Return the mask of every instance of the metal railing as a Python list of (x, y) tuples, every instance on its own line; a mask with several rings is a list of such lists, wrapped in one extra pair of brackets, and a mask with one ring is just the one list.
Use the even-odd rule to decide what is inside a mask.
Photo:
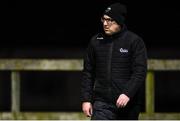
[[(21, 112), (20, 109), (20, 75), (20, 71), (70, 71), (68, 70), (81, 71), (83, 68), (83, 60), (81, 59), (0, 59), (0, 71), (11, 71), (11, 82), (12, 80), (11, 86), (12, 90), (11, 95), (12, 102), (11, 100), (11, 112), (9, 113), (5, 112), (1, 112), (0, 115), (0, 119), (89, 119), (82, 114), (82, 112), (57, 112), (59, 113), (51, 112), (46, 113), (38, 112), (33, 113)], [(175, 71), (173, 70), (179, 71), (180, 69), (180, 60), (167, 60), (149, 59), (148, 62), (148, 72), (146, 80), (145, 88), (146, 90), (145, 98), (146, 102), (145, 112), (140, 114), (140, 119), (180, 119), (180, 113), (156, 113), (155, 111), (154, 94), (155, 96), (154, 87), (154, 82), (155, 84), (154, 75), (154, 71)]]

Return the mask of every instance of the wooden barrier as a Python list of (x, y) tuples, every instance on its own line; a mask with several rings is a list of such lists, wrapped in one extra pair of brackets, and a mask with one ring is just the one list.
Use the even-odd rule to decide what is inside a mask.
[[(57, 120), (62, 119), (71, 119), (75, 120), (90, 119), (86, 117), (85, 117), (82, 112), (61, 112), (55, 113), (51, 112), (47, 113), (36, 112), (34, 113), (20, 112), (20, 76), (21, 76), (19, 71), (70, 71), (68, 70), (75, 71), (81, 71), (83, 68), (83, 60), (81, 59), (0, 59), (0, 71), (11, 71), (11, 82), (12, 80), (11, 86), (12, 90), (11, 95), (12, 101), (11, 107), (11, 111), (10, 113), (6, 113), (4, 112), (0, 113), (0, 119), (31, 119), (53, 119)], [(154, 96), (155, 95), (154, 88), (154, 82), (155, 84), (154, 75), (155, 77), (154, 71), (172, 71), (174, 70), (179, 71), (180, 69), (180, 60), (167, 60), (149, 59), (148, 62), (148, 72), (146, 80), (146, 109), (145, 113), (141, 113), (140, 115), (140, 119), (165, 119), (169, 120), (174, 119), (180, 119), (180, 113), (155, 113)]]

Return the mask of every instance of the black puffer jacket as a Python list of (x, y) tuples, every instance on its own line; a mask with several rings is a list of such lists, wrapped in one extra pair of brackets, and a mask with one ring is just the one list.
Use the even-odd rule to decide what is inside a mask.
[(93, 102), (94, 100), (98, 100), (115, 103), (120, 94), (125, 94), (130, 98), (130, 102), (140, 103), (141, 95), (143, 90), (142, 86), (143, 86), (146, 76), (147, 68), (147, 59), (146, 48), (143, 41), (139, 36), (132, 32), (128, 31), (126, 27), (124, 26), (121, 32), (109, 37), (102, 34), (98, 34), (93, 37), (88, 45), (87, 52), (84, 59), (84, 64), (82, 84), (81, 92), (82, 96), (82, 102)]

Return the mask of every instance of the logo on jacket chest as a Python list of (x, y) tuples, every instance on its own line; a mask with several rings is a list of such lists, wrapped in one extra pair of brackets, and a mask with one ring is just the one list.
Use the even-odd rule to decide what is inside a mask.
[(128, 53), (128, 49), (121, 48), (119, 49), (120, 53)]

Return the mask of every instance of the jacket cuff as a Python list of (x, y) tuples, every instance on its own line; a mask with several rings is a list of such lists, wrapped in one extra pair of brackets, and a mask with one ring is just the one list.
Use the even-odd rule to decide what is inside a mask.
[(122, 94), (124, 94), (130, 98), (130, 100), (133, 96), (133, 94), (132, 94), (128, 91), (127, 90), (123, 90)]
[(92, 99), (90, 98), (83, 98), (81, 101), (81, 103), (86, 102), (92, 102)]

